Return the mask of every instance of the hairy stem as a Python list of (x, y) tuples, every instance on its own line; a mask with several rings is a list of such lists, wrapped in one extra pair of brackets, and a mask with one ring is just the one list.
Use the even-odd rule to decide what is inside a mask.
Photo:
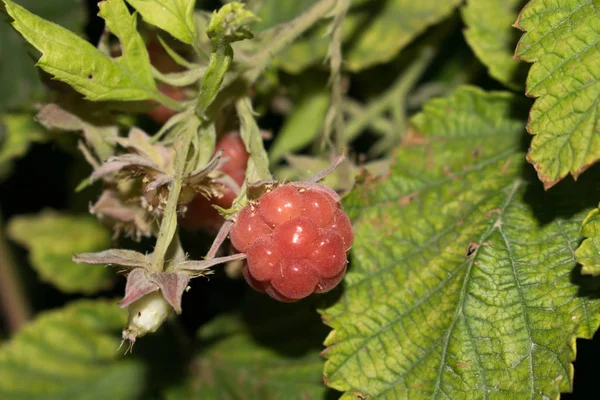
[(186, 163), (188, 152), (190, 148), (191, 141), (195, 132), (189, 128), (184, 134), (177, 146), (173, 178), (160, 227), (159, 233), (152, 257), (152, 266), (155, 271), (160, 272), (164, 270), (165, 256), (167, 251), (177, 229), (177, 209), (179, 196), (182, 186)]

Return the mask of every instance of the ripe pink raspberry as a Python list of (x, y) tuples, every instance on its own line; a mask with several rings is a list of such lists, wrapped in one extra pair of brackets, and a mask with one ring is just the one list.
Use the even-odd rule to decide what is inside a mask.
[(323, 293), (332, 289), (340, 283), (346, 271), (346, 252), (351, 248), (354, 238), (350, 221), (342, 209), (337, 194), (327, 187), (317, 184), (292, 183), (280, 185), (240, 211), (231, 230), (230, 235), (233, 246), (239, 251), (247, 253), (247, 259), (243, 269), (243, 274), (249, 285), (258, 291), (267, 293), (276, 300), (287, 302), (293, 302), (308, 296), (313, 293)]

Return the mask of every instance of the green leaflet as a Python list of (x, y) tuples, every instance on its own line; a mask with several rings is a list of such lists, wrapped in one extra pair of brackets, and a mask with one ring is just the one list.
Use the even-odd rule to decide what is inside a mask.
[(596, 208), (589, 213), (582, 225), (581, 233), (585, 238), (575, 253), (577, 260), (582, 266), (582, 274), (600, 275), (600, 209)]
[(114, 301), (77, 301), (64, 308), (43, 313), (33, 322), (22, 329), (12, 340), (3, 343), (0, 349), (0, 398), (10, 400), (27, 400), (102, 399), (121, 400), (138, 398), (142, 392), (145, 372), (143, 365), (131, 357), (124, 359), (118, 359), (119, 336), (118, 332), (126, 321), (126, 312), (120, 309)]
[(148, 55), (143, 40), (136, 30), (136, 19), (128, 11), (123, 0), (107, 0), (100, 3), (100, 14), (106, 21), (108, 27), (121, 40), (123, 55), (116, 59), (108, 57), (86, 41), (68, 30), (35, 15), (10, 0), (4, 0), (7, 12), (14, 19), (13, 26), (29, 42), (43, 54), (37, 65), (58, 79), (70, 85), (90, 100), (132, 100), (161, 99), (153, 80)]
[(466, 40), (477, 56), (488, 68), (490, 75), (510, 88), (519, 89), (523, 87), (526, 74), (525, 64), (519, 62), (513, 59), (514, 48), (518, 38), (518, 31), (512, 25), (517, 17), (518, 11), (523, 4), (524, 0), (469, 0), (466, 6), (462, 8), (462, 16), (468, 28), (464, 33)]
[(313, 305), (307, 302), (292, 304), (284, 304), (273, 301), (264, 295), (254, 293), (244, 300), (245, 312), (241, 315), (221, 315), (202, 327), (198, 333), (200, 353), (195, 360), (197, 375), (191, 377), (188, 389), (171, 393), (168, 399), (249, 399), (264, 400), (297, 399), (324, 399), (327, 392), (332, 392), (323, 385), (322, 376), (322, 359), (319, 355), (321, 344), (327, 330), (314, 311)]
[[(10, 108), (15, 108), (29, 103), (42, 92), (43, 86), (40, 80), (39, 75), (29, 54), (18, 34), (5, 21), (5, 16), (0, 23), (0, 70), (0, 90), (2, 94), (0, 98), (0, 112)], [(20, 4), (30, 9), (36, 14), (76, 32), (81, 32), (85, 21), (85, 10), (84, 3), (78, 0), (54, 0), (50, 1), (28, 0), (19, 0)]]
[(281, 129), (277, 135), (269, 151), (269, 158), (271, 162), (277, 162), (286, 152), (293, 152), (301, 149), (314, 141), (315, 137), (322, 131), (326, 113), (329, 105), (330, 97), (329, 91), (324, 90), (309, 93), (301, 98), (296, 108), (293, 113), (289, 115)]
[(518, 44), (515, 55), (525, 61), (534, 63), (531, 67), (527, 80), (527, 95), (538, 98), (531, 110), (528, 126), (529, 132), (534, 135), (527, 159), (533, 164), (546, 188), (550, 188), (569, 173), (575, 178), (600, 158), (600, 139), (599, 130), (600, 94), (600, 51), (596, 45), (600, 39), (600, 18), (597, 0), (564, 0), (552, 2), (541, 0), (531, 0), (522, 11), (515, 25), (526, 32)]
[(142, 16), (145, 21), (164, 30), (181, 41), (192, 45), (196, 39), (196, 29), (193, 15), (195, 0), (127, 0)]
[(511, 94), (498, 92), (488, 93), (465, 86), (448, 98), (431, 100), (413, 121), (416, 133), (406, 138), (405, 145), (398, 150), (388, 178), (363, 181), (343, 202), (354, 223), (356, 238), (341, 300), (323, 311), (324, 321), (334, 329), (327, 338), (325, 374), (329, 387), (378, 399), (429, 398), (475, 399), (484, 398), (557, 398), (559, 393), (571, 389), (576, 337), (591, 337), (600, 323), (600, 301), (588, 296), (594, 283), (578, 274), (574, 254), (580, 224), (591, 204), (597, 201), (599, 188), (589, 185), (575, 197), (572, 181), (561, 185), (550, 193), (545, 193), (524, 162), (520, 147), (526, 119), (514, 116), (523, 106)]
[(111, 245), (110, 232), (90, 216), (72, 216), (64, 215), (51, 211), (45, 211), (39, 214), (16, 217), (10, 220), (7, 230), (8, 236), (30, 250), (30, 262), (40, 275), (41, 279), (54, 285), (65, 292), (94, 293), (110, 285), (114, 273), (108, 269), (75, 264), (71, 259), (73, 253), (98, 251)]

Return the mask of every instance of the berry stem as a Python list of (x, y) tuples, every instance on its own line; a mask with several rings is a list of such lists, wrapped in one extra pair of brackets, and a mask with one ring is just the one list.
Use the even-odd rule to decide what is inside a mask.
[(163, 272), (166, 252), (177, 230), (177, 208), (179, 196), (181, 190), (187, 157), (194, 131), (189, 129), (181, 136), (183, 136), (176, 147), (175, 163), (174, 174), (160, 227), (159, 233), (152, 257), (152, 267), (157, 272)]
[(226, 220), (221, 227), (214, 241), (205, 258), (206, 259), (210, 259), (214, 258), (218, 250), (228, 235), (234, 223), (230, 220)]

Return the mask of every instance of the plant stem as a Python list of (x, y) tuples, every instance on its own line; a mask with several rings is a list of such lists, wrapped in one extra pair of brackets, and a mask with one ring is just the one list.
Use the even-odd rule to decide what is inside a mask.
[[(165, 256), (173, 237), (176, 233), (177, 227), (177, 208), (180, 191), (182, 186), (188, 152), (195, 131), (188, 127), (177, 147), (173, 177), (166, 205), (164, 211), (157, 240), (154, 251), (152, 255), (152, 267), (157, 272), (162, 272), (164, 268)], [(195, 124), (190, 125), (195, 126)]]
[(393, 136), (400, 136), (405, 128), (406, 120), (404, 105), (406, 95), (418, 80), (429, 65), (436, 53), (435, 47), (431, 46), (425, 46), (418, 54), (414, 60), (404, 73), (398, 77), (389, 90), (381, 96), (372, 101), (367, 105), (363, 114), (359, 117), (351, 121), (346, 127), (346, 140), (351, 141), (384, 112), (399, 105), (402, 109), (396, 109), (394, 114), (396, 120), (404, 125), (393, 130)]
[(4, 316), (8, 328), (11, 333), (18, 331), (22, 325), (28, 321), (31, 315), (30, 306), (24, 293), (22, 284), (19, 278), (9, 250), (3, 234), (2, 228), (0, 225), (0, 302), (2, 306)]
[(273, 57), (321, 19), (325, 17), (335, 4), (337, 0), (320, 0), (311, 8), (279, 29), (271, 42), (267, 43), (262, 50), (247, 60), (248, 64), (252, 66), (244, 75), (247, 80), (252, 83), (257, 79), (266, 68)]

